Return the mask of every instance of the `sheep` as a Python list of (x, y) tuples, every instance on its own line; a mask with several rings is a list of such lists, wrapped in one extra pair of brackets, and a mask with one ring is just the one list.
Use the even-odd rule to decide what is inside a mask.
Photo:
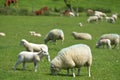
[(115, 19), (112, 17), (105, 17), (106, 21), (106, 22), (115, 23)]
[(88, 16), (87, 22), (89, 23), (95, 21), (97, 22), (99, 20), (99, 16), (90, 16), (89, 18)]
[(2, 32), (0, 32), (0, 36), (6, 36), (6, 34)]
[(117, 20), (118, 14), (116, 13), (117, 14), (113, 14), (112, 17), (116, 20)]
[(78, 24), (81, 28), (83, 25), (80, 21)]
[(96, 44), (96, 48), (99, 48), (100, 46), (104, 47), (104, 45), (107, 45), (108, 48), (111, 49), (111, 41), (108, 39), (100, 39)]
[(75, 14), (73, 12), (69, 12), (69, 14), (72, 18), (73, 15), (74, 18)]
[[(39, 44), (31, 43), (24, 39), (23, 38), (20, 42), (20, 45), (23, 45), (26, 49), (27, 51), (34, 52), (38, 52), (42, 49), (41, 48), (49, 54), (48, 50), (48, 46), (44, 44)], [(48, 57), (48, 61), (50, 61), (50, 55), (48, 55), (47, 59)]]
[(92, 38), (92, 36), (88, 33), (84, 33), (72, 32), (72, 36), (76, 39), (85, 40), (91, 40)]
[(36, 31), (30, 31), (31, 36), (41, 37), (42, 35), (39, 33), (34, 32)]
[(93, 16), (94, 15), (94, 11), (92, 9), (88, 9), (86, 12), (87, 16)]
[(71, 47), (64, 48), (58, 52), (58, 54), (51, 62), (50, 66), (51, 74), (53, 75), (57, 75), (58, 71), (60, 71), (62, 69), (66, 69), (67, 71), (67, 75), (69, 75), (69, 69), (73, 70), (72, 71), (72, 74), (74, 78), (75, 76), (74, 69), (77, 68), (78, 68), (78, 75), (80, 75), (80, 69), (82, 66), (86, 66), (88, 69), (88, 74), (89, 78), (91, 76), (90, 71), (90, 67), (92, 63), (92, 55), (91, 50), (89, 46), (84, 44), (77, 44), (70, 46)]
[(45, 44), (47, 44), (47, 42), (51, 40), (52, 41), (56, 44), (56, 40), (61, 40), (63, 45), (64, 38), (64, 34), (62, 30), (60, 29), (53, 29), (49, 31), (44, 40)]
[(111, 41), (111, 45), (115, 45), (114, 46), (113, 48), (117, 48), (118, 49), (119, 48), (120, 36), (118, 34), (114, 33), (110, 33), (108, 34), (104, 34), (101, 36), (100, 37), (98, 41), (98, 42), (102, 39), (109, 39)]
[(45, 51), (41, 49), (39, 52), (33, 52), (23, 51), (18, 54), (18, 59), (16, 63), (13, 68), (15, 71), (17, 67), (20, 63), (23, 63), (23, 68), (25, 71), (26, 68), (26, 64), (25, 66), (26, 62), (33, 62), (34, 64), (34, 71), (37, 72), (38, 62), (43, 58), (41, 57), (48, 56), (48, 53)]
[(100, 16), (104, 17), (108, 16), (104, 13), (99, 11), (95, 11), (94, 15), (96, 16)]

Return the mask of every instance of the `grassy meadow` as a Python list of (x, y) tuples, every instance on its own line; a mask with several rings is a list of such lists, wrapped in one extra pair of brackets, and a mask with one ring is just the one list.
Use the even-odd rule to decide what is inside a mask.
[[(110, 50), (106, 48), (102, 49), (102, 48), (97, 49), (95, 46), (96, 42), (101, 35), (107, 33), (115, 33), (120, 34), (120, 22), (119, 17), (115, 24), (108, 23), (104, 20), (100, 22), (94, 23), (87, 23), (86, 21), (87, 17), (85, 13), (83, 12), (82, 14), (81, 12), (79, 17), (49, 16), (15, 16), (9, 15), (5, 16), (1, 15), (0, 18), (0, 32), (2, 32), (6, 33), (6, 34), (5, 38), (0, 36), (0, 80), (61, 80), (111, 80), (120, 80), (120, 49), (112, 49)], [(93, 58), (93, 62), (91, 68), (91, 77), (89, 78), (87, 74), (87, 69), (84, 67), (81, 68), (81, 76), (77, 76), (74, 78), (71, 76), (66, 76), (66, 70), (61, 70), (57, 76), (52, 76), (50, 73), (50, 63), (44, 57), (40, 63), (39, 61), (38, 72), (35, 73), (33, 63), (27, 63), (26, 66), (26, 71), (22, 70), (22, 64), (19, 65), (15, 71), (12, 69), (17, 60), (17, 56), (19, 52), (20, 52), (26, 49), (24, 47), (19, 45), (21, 39), (25, 39), (31, 42), (39, 44), (44, 43), (44, 38), (47, 33), (52, 29), (55, 29), (53, 28), (58, 28), (63, 30), (65, 35), (65, 40), (63, 45), (62, 46), (61, 41), (57, 41), (57, 45), (53, 45), (52, 43), (48, 43), (49, 51), (52, 60), (57, 54), (61, 49), (75, 44), (85, 44), (89, 45), (92, 51)], [(113, 13), (117, 11), (119, 14), (120, 9), (118, 9), (120, 0), (106, 0), (109, 3), (101, 2), (105, 0), (103, 0), (99, 1), (93, 0), (87, 0), (90, 2), (87, 6), (86, 3), (88, 2), (84, 0), (80, 0), (83, 4), (80, 5), (83, 7), (89, 8), (90, 7), (98, 7), (111, 8), (111, 9)], [(91, 34), (93, 38), (92, 40), (75, 40), (71, 35), (72, 30), (73, 31), (80, 32), (86, 32)], [(59, 0), (55, 2), (60, 4), (58, 5), (52, 4), (52, 1), (45, 0), (41, 3), (37, 0), (37, 3), (43, 4), (41, 6), (48, 4), (52, 7), (63, 5), (64, 7), (64, 3)], [(27, 8), (32, 9), (30, 4), (34, 4), (35, 6), (35, 2), (31, 3), (31, 1), (28, 5), (27, 1), (29, 0), (19, 0), (20, 4), (19, 5), (20, 8)], [(30, 31), (35, 31), (42, 34), (42, 37), (36, 37), (30, 36), (29, 30)], [(83, 23), (83, 27), (79, 27), (78, 24), (79, 22)], [(99, 3), (99, 5), (92, 5), (92, 2), (97, 3)], [(39, 8), (39, 5), (36, 5), (35, 8)], [(114, 4), (110, 6), (107, 5), (110, 4)], [(3, 3), (3, 0), (0, 1)], [(2, 6), (1, 2), (0, 6)], [(77, 69), (75, 72), (77, 73)], [(109, 14), (107, 15), (112, 15), (110, 14)]]

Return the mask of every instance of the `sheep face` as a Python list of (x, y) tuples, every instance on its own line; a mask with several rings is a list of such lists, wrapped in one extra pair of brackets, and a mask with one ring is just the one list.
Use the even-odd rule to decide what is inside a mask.
[(53, 75), (57, 75), (57, 73), (61, 70), (58, 68), (54, 66), (56, 65), (51, 64), (50, 66), (51, 74)]

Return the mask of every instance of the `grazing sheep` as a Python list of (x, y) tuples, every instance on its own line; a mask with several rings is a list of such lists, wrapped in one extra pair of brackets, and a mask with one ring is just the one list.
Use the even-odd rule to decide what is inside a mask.
[(99, 11), (95, 11), (94, 15), (97, 16), (107, 17), (106, 16), (106, 14), (102, 12)]
[(56, 40), (62, 40), (62, 44), (63, 44), (64, 38), (64, 34), (62, 30), (60, 29), (53, 29), (50, 31), (49, 32), (46, 36), (44, 40), (45, 44), (47, 44), (47, 42), (51, 40), (51, 41), (55, 42), (56, 45)]
[(100, 39), (96, 44), (96, 48), (99, 48), (101, 45), (104, 49), (104, 45), (107, 45), (108, 48), (111, 49), (111, 41), (108, 39)]
[(113, 14), (112, 17), (116, 20), (117, 20), (118, 14), (116, 13), (117, 14)]
[(106, 22), (115, 23), (115, 19), (112, 17), (105, 17), (106, 21)]
[(6, 36), (6, 34), (2, 32), (0, 32), (0, 36)]
[(99, 19), (99, 16), (92, 16), (88, 17), (87, 21), (88, 23), (96, 21), (96, 23)]
[(88, 17), (89, 16), (93, 16), (94, 15), (94, 11), (91, 9), (89, 9), (86, 11)]
[(16, 67), (21, 63), (23, 63), (23, 68), (25, 71), (26, 67), (25, 63), (28, 62), (33, 62), (34, 64), (34, 68), (36, 73), (37, 72), (38, 62), (43, 58), (41, 57), (48, 56), (48, 53), (45, 51), (41, 49), (40, 52), (31, 52), (23, 51), (18, 54), (18, 60), (14, 66), (14, 70), (16, 70)]
[(115, 46), (113, 47), (118, 49), (119, 48), (120, 36), (117, 34), (109, 33), (111, 34), (104, 34), (99, 38), (98, 42), (102, 39), (109, 39), (111, 41), (111, 45), (113, 45)]
[[(34, 52), (38, 52), (42, 49), (41, 48), (49, 54), (48, 50), (48, 46), (44, 44), (37, 44), (31, 43), (24, 39), (23, 38), (20, 42), (20, 44), (24, 46), (25, 47), (27, 51)], [(50, 61), (50, 55), (48, 55), (48, 61)]]
[(89, 77), (91, 76), (90, 71), (90, 67), (92, 63), (92, 58), (91, 49), (89, 48), (90, 47), (84, 44), (77, 44), (66, 48), (64, 48), (58, 52), (58, 54), (51, 62), (50, 66), (51, 74), (56, 75), (58, 71), (62, 70), (60, 69), (66, 69), (67, 71), (68, 76), (69, 74), (69, 69), (73, 70), (72, 71), (72, 74), (74, 78), (75, 76), (74, 69), (77, 68), (78, 68), (78, 75), (80, 75), (80, 69), (82, 66), (86, 66), (88, 69), (88, 73)]
[(85, 40), (91, 40), (92, 38), (92, 36), (88, 33), (84, 33), (72, 32), (72, 36), (76, 39)]

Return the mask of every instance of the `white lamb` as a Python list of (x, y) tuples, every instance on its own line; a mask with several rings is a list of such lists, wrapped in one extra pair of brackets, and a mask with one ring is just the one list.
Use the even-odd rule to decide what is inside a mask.
[(44, 41), (46, 45), (48, 41), (53, 41), (56, 45), (56, 40), (61, 40), (63, 45), (64, 38), (64, 34), (62, 30), (60, 29), (51, 29), (53, 30), (49, 31), (44, 40)]
[(92, 36), (88, 33), (84, 33), (72, 32), (72, 36), (76, 39), (85, 40), (91, 40), (92, 38)]
[(6, 34), (2, 32), (0, 32), (0, 36), (6, 36)]
[(117, 34), (109, 33), (111, 34), (104, 34), (99, 38), (98, 42), (102, 39), (109, 39), (111, 41), (111, 45), (113, 45), (115, 46), (113, 47), (118, 49), (119, 48), (120, 36)]
[(74, 18), (75, 14), (73, 12), (69, 12), (69, 14), (72, 18), (73, 15)]
[(106, 21), (106, 22), (115, 23), (115, 19), (112, 17), (105, 17)]
[(116, 20), (117, 20), (118, 14), (116, 13), (117, 14), (113, 14), (112, 17)]
[(108, 39), (100, 39), (96, 44), (96, 48), (99, 48), (101, 45), (104, 49), (104, 45), (107, 45), (108, 48), (111, 49), (111, 41)]
[(26, 62), (33, 62), (34, 64), (34, 68), (35, 72), (37, 72), (38, 62), (43, 58), (41, 57), (48, 56), (48, 53), (45, 51), (41, 49), (40, 52), (31, 52), (23, 51), (18, 54), (18, 59), (15, 65), (14, 66), (14, 70), (16, 70), (16, 67), (21, 63), (23, 63), (23, 68), (25, 71), (26, 68), (26, 64), (25, 66)]
[(20, 42), (20, 44), (24, 46), (25, 47), (27, 51), (34, 52), (38, 52), (42, 49), (48, 53), (48, 61), (50, 61), (50, 56), (48, 50), (48, 46), (44, 44), (37, 44), (31, 43), (24, 39), (23, 38)]
[(67, 71), (68, 76), (69, 74), (69, 69), (73, 70), (72, 71), (72, 74), (74, 78), (75, 76), (74, 69), (77, 68), (78, 68), (78, 75), (80, 75), (80, 69), (82, 66), (86, 66), (88, 69), (88, 73), (89, 77), (91, 76), (90, 71), (90, 67), (92, 63), (92, 58), (91, 49), (89, 48), (90, 47), (84, 44), (77, 44), (66, 48), (64, 48), (58, 52), (58, 54), (51, 62), (50, 66), (51, 74), (56, 75), (58, 72), (59, 71), (62, 69), (66, 69)]

